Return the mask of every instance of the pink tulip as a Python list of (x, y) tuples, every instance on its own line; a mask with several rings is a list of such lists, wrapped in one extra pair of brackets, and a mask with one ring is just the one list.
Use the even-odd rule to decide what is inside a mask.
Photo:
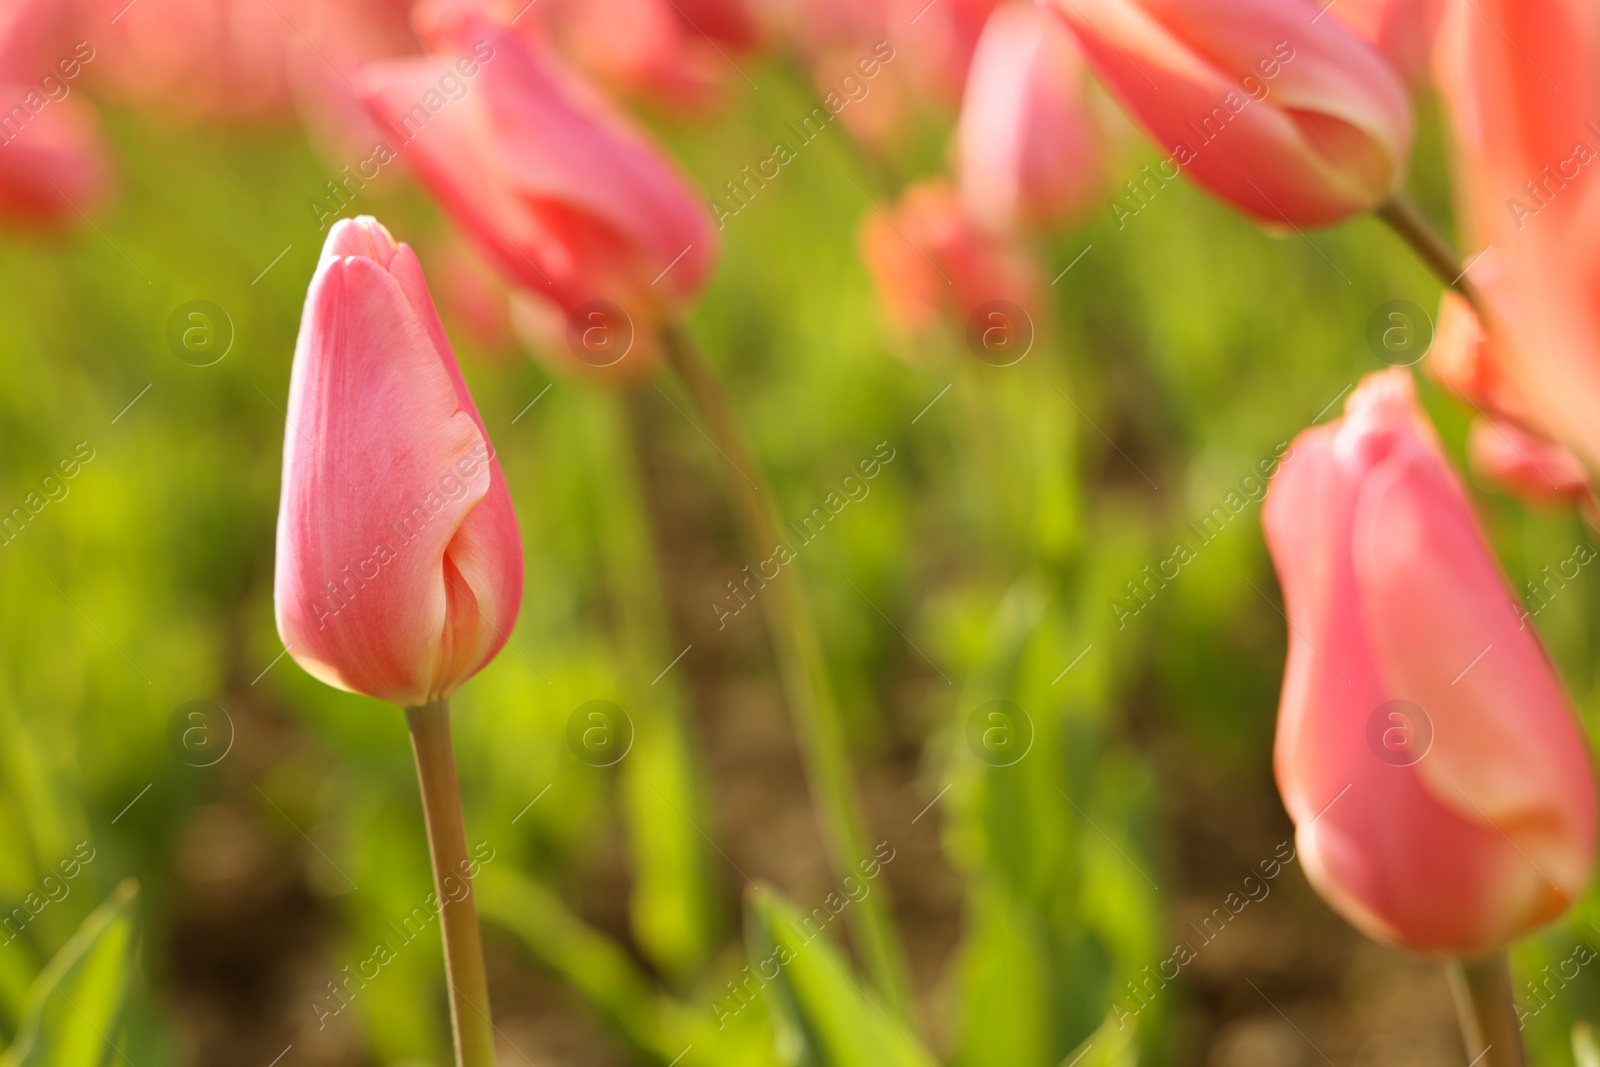
[(290, 381), (274, 587), (278, 632), (291, 654), (310, 674), (331, 685), (410, 707), (446, 697), (494, 656), (506, 641), (522, 599), (523, 565), (517, 524), (503, 474), (439, 320), (416, 256), (373, 219), (364, 217), (334, 224), (308, 293)]
[[(364, 69), (362, 81), (372, 113), (401, 138), (400, 155), (484, 258), (514, 284), (570, 312), (593, 300), (619, 304), (647, 346), (658, 325), (676, 314), (700, 289), (714, 260), (715, 242), (707, 209), (646, 137), (532, 37), (513, 33), (469, 5), (441, 5), (417, 29), (436, 57), (381, 62)], [(468, 92), (444, 108), (407, 141), (403, 133), (417, 106), (437, 84), (443, 64), (461, 56), (475, 57), (476, 74)]]
[(1271, 484), (1262, 520), (1286, 600), (1290, 638), (1275, 749), (1276, 774), (1310, 881), (1337, 912), (1374, 938), (1423, 952), (1466, 956), (1495, 949), (1562, 914), (1587, 882), (1595, 852), (1595, 787), (1588, 746), (1540, 643), (1501, 575), (1461, 486), (1418, 406), (1409, 374), (1394, 369), (1367, 377), (1349, 399), (1343, 419), (1302, 432)]
[(1267, 226), (1315, 226), (1335, 223), (1378, 206), (1392, 195), (1403, 176), (1412, 136), (1411, 110), (1405, 88), (1387, 61), (1307, 0), (1045, 0), (1075, 31), (1092, 67), (1170, 158), (1161, 165), (1171, 177), (1181, 170), (1209, 191)]
[(0, 219), (19, 225), (47, 225), (75, 219), (99, 206), (107, 190), (108, 167), (93, 112), (79, 95), (86, 66), (97, 57), (90, 42), (73, 40), (64, 7), (56, 0), (15, 0), (0, 12)]
[(881, 215), (875, 211), (866, 215), (860, 237), (862, 252), (891, 322), (904, 333), (919, 334), (933, 327), (942, 313), (950, 313), (960, 325), (987, 301), (1006, 300), (1035, 315), (1041, 306), (1037, 268), (1022, 247), (979, 227), (966, 216), (954, 189), (945, 181), (930, 181), (909, 187), (900, 203)]
[(967, 79), (958, 135), (962, 199), (974, 219), (995, 230), (1010, 230), (1024, 224), (1050, 224), (1079, 212), (1103, 179), (1100, 139), (1085, 106), (1085, 66), (1074, 39), (1055, 18), (1027, 0), (1018, 0), (995, 9), (979, 41)]
[[(1465, 300), (1450, 289), (1441, 295), (1437, 328), (1424, 365), (1431, 377), (1448, 390), (1465, 400), (1483, 415), (1519, 424), (1528, 431), (1546, 437), (1551, 436), (1536, 410), (1523, 393), (1504, 362), (1504, 346), (1495, 344), (1486, 336), (1477, 316)], [(1501, 290), (1496, 275), (1480, 268), (1478, 284), (1485, 297), (1493, 302)]]
[[(1577, 457), (1552, 439), (1553, 434), (1503, 365), (1503, 346), (1492, 343), (1465, 299), (1447, 289), (1441, 298), (1438, 327), (1424, 365), (1433, 379), (1478, 411), (1469, 438), (1468, 457), (1474, 470), (1489, 483), (1517, 497), (1536, 503), (1586, 503), (1590, 498), (1585, 471)], [(1478, 284), (1488, 300), (1500, 291), (1498, 271), (1484, 268)]]
[(125, 0), (81, 0), (84, 9), (80, 24), (99, 54), (89, 72), (110, 98), (125, 105), (142, 106), (161, 113), (208, 120), (281, 120), (290, 114), (289, 88), (285, 66), (286, 51), (296, 34), (292, 21), (303, 19), (305, 6), (295, 0), (277, 0), (281, 7), (252, 0), (142, 0), (130, 6)]
[(1326, 7), (1331, 16), (1337, 18), (1365, 41), (1375, 47), (1411, 85), (1420, 87), (1426, 83), (1430, 73), (1432, 49), (1445, 5), (1444, 0), (1337, 0)]
[(500, 354), (512, 339), (509, 317), (509, 293), (500, 278), (452, 236), (435, 244), (430, 251), (430, 261), (436, 264), (435, 275), (446, 317), (452, 324), (457, 325), (481, 348), (491, 355)]
[(90, 213), (103, 201), (108, 185), (108, 169), (93, 112), (76, 99), (69, 98), (47, 103), (37, 112), (30, 112), (25, 101), (41, 99), (36, 85), (0, 82), (0, 101), (16, 101), (16, 107), (0, 117), (0, 217), (19, 224), (50, 224), (76, 220), (81, 212)]
[[(741, 56), (757, 44), (760, 37), (752, 14), (742, 0), (576, 0), (540, 12), (553, 37), (565, 45), (564, 51), (585, 69), (624, 92), (657, 103), (665, 100), (682, 107), (701, 108), (715, 101), (726, 85), (744, 86)], [(524, 5), (512, 3), (508, 18)], [(618, 34), (618, 26), (630, 27), (627, 34)]]
[(925, 0), (877, 0), (863, 5), (870, 11), (882, 5), (885, 28), (882, 35), (904, 56), (896, 76), (903, 77), (918, 96), (941, 105), (956, 105), (960, 100), (979, 38), (999, 0), (941, 0), (931, 5)]
[(1591, 497), (1586, 470), (1573, 454), (1555, 442), (1528, 432), (1514, 423), (1481, 418), (1473, 421), (1468, 438), (1468, 457), (1474, 471), (1490, 484), (1509, 494), (1534, 504), (1565, 506), (1587, 504)]
[[(1440, 33), (1436, 65), (1461, 163), (1457, 173), (1462, 216), (1475, 246), (1497, 277), (1494, 295), (1499, 322), (1492, 325), (1500, 363), (1555, 438), (1579, 455), (1591, 471), (1600, 470), (1600, 184), (1595, 180), (1600, 154), (1600, 8), (1586, 0), (1555, 0), (1535, 5), (1499, 0), (1451, 5)], [(1482, 282), (1480, 267), (1471, 274)]]

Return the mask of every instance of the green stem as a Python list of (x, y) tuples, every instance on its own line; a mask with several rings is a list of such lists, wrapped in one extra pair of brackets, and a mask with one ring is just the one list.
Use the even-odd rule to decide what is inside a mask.
[(1502, 951), (1487, 957), (1450, 961), (1448, 971), (1457, 1006), (1468, 1056), (1475, 1067), (1526, 1067), (1514, 1002), (1507, 954)]
[(451, 740), (447, 699), (405, 709), (418, 771), (421, 797), (440, 913), (456, 1067), (495, 1067), (495, 1053), (486, 972), (475, 899), (468, 871), (470, 867), (459, 788)]
[[(813, 796), (821, 809), (821, 823), (832, 866), (839, 879), (856, 874), (856, 865), (868, 857), (864, 813), (854, 784), (840, 711), (834, 697), (822, 646), (798, 576), (768, 580), (759, 593)], [(671, 326), (664, 333), (665, 354), (706, 423), (709, 437), (733, 471), (723, 473), (745, 551), (756, 559), (767, 559), (782, 541), (774, 500), (713, 370), (700, 357), (686, 333)], [(868, 971), (888, 1005), (908, 1023), (915, 1023), (911, 985), (903, 949), (891, 917), (887, 891), (881, 888), (863, 898), (859, 907), (850, 909), (853, 934)]]
[(1491, 329), (1492, 319), (1489, 306), (1482, 293), (1468, 276), (1457, 252), (1409, 195), (1401, 191), (1375, 210), (1375, 214), (1395, 231), (1448, 287), (1455, 289), (1473, 308), (1485, 330)]

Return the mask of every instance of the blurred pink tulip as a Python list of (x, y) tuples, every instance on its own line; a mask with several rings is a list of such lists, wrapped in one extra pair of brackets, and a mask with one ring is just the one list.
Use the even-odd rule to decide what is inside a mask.
[(1496, 322), (1490, 324), (1499, 363), (1553, 436), (1579, 456), (1591, 471), (1600, 471), (1600, 177), (1600, 8), (1587, 0), (1554, 0), (1536, 5), (1497, 0), (1450, 6), (1438, 40), (1436, 73), (1447, 102), (1460, 162), (1457, 173), (1464, 224), (1495, 276), (1486, 280), (1475, 266), (1472, 277), (1493, 282)]
[(1336, 0), (1325, 8), (1364, 40), (1375, 47), (1412, 86), (1423, 86), (1430, 76), (1432, 50), (1445, 5), (1445, 0)]
[[(354, 80), (363, 65), (371, 61), (420, 52), (420, 45), (410, 27), (411, 0), (326, 0), (296, 23), (307, 35), (295, 34), (288, 42), (286, 62), (295, 111), (331, 173), (366, 160), (386, 133), (371, 116)], [(405, 174), (403, 163), (385, 166), (377, 177), (363, 179), (381, 184)]]
[[(1504, 367), (1499, 354), (1504, 346), (1492, 343), (1485, 335), (1476, 316), (1464, 299), (1448, 289), (1441, 298), (1438, 327), (1425, 364), (1430, 376), (1479, 412), (1469, 436), (1468, 456), (1474, 470), (1489, 483), (1513, 495), (1537, 503), (1586, 503), (1590, 498), (1586, 475), (1579, 459), (1552, 439), (1553, 434)], [(1497, 271), (1485, 270), (1479, 286), (1490, 300), (1499, 291)]]
[(95, 48), (86, 41), (72, 41), (66, 8), (56, 0), (15, 0), (0, 12), (0, 218), (17, 225), (47, 225), (76, 218), (98, 207), (107, 190), (108, 167), (93, 112), (76, 94), (85, 66), (96, 58)]
[(931, 328), (943, 312), (953, 315), (959, 324), (964, 323), (980, 305), (993, 300), (1007, 300), (1036, 315), (1041, 306), (1038, 270), (1022, 247), (982, 229), (966, 216), (955, 191), (946, 181), (938, 180), (916, 184), (906, 191), (900, 203), (881, 215), (875, 211), (866, 215), (860, 238), (863, 255), (890, 320), (903, 332), (917, 335)]
[(17, 224), (48, 224), (69, 221), (98, 207), (108, 189), (108, 170), (93, 113), (77, 99), (52, 101), (35, 113), (28, 110), (25, 100), (40, 99), (36, 86), (0, 82), (0, 101), (17, 100), (16, 108), (0, 116), (0, 217)]
[(1183, 172), (1214, 194), (1269, 227), (1330, 225), (1374, 208), (1392, 196), (1403, 176), (1412, 137), (1412, 117), (1405, 87), (1387, 61), (1333, 19), (1317, 19), (1318, 8), (1307, 0), (1044, 0), (1074, 29), (1091, 65), (1171, 160), (1166, 166)]
[(347, 97), (358, 63), (405, 49), (409, 0), (142, 0), (78, 0), (80, 30), (101, 52), (91, 72), (107, 96), (117, 102), (201, 121), (283, 122), (292, 116), (297, 102), (319, 136), (326, 135), (325, 124), (348, 114), (348, 102), (335, 103), (332, 118), (307, 105), (325, 92)]
[(1509, 494), (1534, 504), (1553, 505), (1583, 505), (1592, 499), (1586, 472), (1576, 457), (1560, 445), (1531, 433), (1510, 422), (1479, 418), (1474, 421), (1469, 432), (1467, 452), (1473, 470), (1488, 483)]
[[(582, 0), (555, 4), (539, 15), (576, 63), (620, 91), (657, 103), (664, 100), (680, 107), (699, 108), (716, 101), (720, 90), (729, 83), (745, 84), (736, 57), (756, 46), (760, 37), (752, 13), (743, 0)], [(617, 33), (619, 25), (630, 28), (626, 34)]]
[(467, 335), (490, 354), (497, 354), (506, 347), (511, 337), (509, 314), (509, 294), (502, 280), (456, 239), (440, 240), (432, 249), (430, 256), (446, 317), (463, 328)]
[(992, 12), (1000, 0), (939, 0), (931, 5), (927, 0), (879, 0), (885, 13), (883, 34), (904, 57), (898, 74), (906, 79), (916, 94), (944, 106), (959, 104), (979, 39)]
[[(699, 291), (715, 258), (715, 241), (708, 211), (665, 157), (627, 120), (537, 41), (514, 34), (470, 5), (439, 5), (417, 29), (434, 53), (475, 56), (482, 61), (471, 89), (408, 141), (402, 136), (401, 156), (484, 258), (514, 284), (568, 312), (600, 299), (621, 306), (648, 352), (659, 327)], [(435, 57), (374, 63), (363, 71), (362, 83), (374, 115), (399, 134), (423, 97), (438, 83), (440, 65)]]
[[(1503, 346), (1497, 346), (1487, 338), (1477, 317), (1466, 300), (1451, 290), (1445, 290), (1441, 297), (1436, 333), (1423, 365), (1434, 380), (1469, 403), (1483, 415), (1518, 424), (1531, 433), (1548, 438), (1552, 435), (1510, 374), (1503, 357)], [(1493, 300), (1501, 290), (1494, 277), (1485, 270), (1478, 286), (1488, 299)]]
[(1004, 232), (1026, 224), (1052, 224), (1079, 212), (1103, 181), (1100, 138), (1086, 109), (1085, 90), (1086, 69), (1074, 39), (1054, 17), (1027, 0), (1015, 0), (995, 9), (979, 41), (968, 77), (958, 133), (960, 186), (963, 202), (973, 218), (991, 229)]
[(310, 674), (333, 686), (410, 707), (446, 697), (495, 656), (514, 624), (523, 591), (523, 563), (517, 524), (505, 481), (432, 302), (417, 256), (369, 217), (335, 223), (308, 293), (290, 379), (274, 588), (278, 632), (290, 653)]
[(130, 6), (126, 0), (82, 0), (84, 33), (91, 31), (99, 57), (89, 70), (107, 98), (120, 104), (144, 107), (193, 119), (283, 120), (291, 111), (285, 57), (294, 30), (290, 22), (302, 5), (283, 0), (284, 7), (248, 0), (142, 0)]
[(1350, 398), (1343, 418), (1301, 433), (1271, 484), (1262, 520), (1285, 597), (1290, 634), (1275, 750), (1276, 775), (1311, 883), (1341, 915), (1374, 938), (1421, 952), (1466, 956), (1492, 951), (1562, 914), (1586, 884), (1595, 854), (1595, 784), (1587, 744), (1549, 661), (1495, 562), (1465, 495), (1418, 406), (1409, 373), (1394, 369), (1367, 377)]

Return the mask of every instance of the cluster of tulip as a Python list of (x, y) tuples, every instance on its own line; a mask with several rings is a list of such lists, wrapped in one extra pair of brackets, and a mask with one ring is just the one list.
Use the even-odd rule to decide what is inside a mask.
[[(889, 215), (869, 217), (862, 244), (890, 309), (912, 332), (998, 297), (1032, 300), (1034, 271), (1021, 235), (1076, 215), (1101, 186), (1102, 131), (1088, 104), (1085, 67), (1095, 72), (1181, 173), (1268, 228), (1320, 227), (1373, 211), (1393, 223), (1461, 294), (1446, 296), (1432, 372), (1482, 413), (1470, 453), (1485, 474), (1534, 498), (1592, 503), (1585, 466), (1600, 462), (1600, 438), (1584, 398), (1600, 396), (1594, 365), (1593, 252), (1580, 240), (1600, 201), (1578, 169), (1600, 68), (1585, 50), (1600, 45), (1599, 17), (1571, 2), (1531, 11), (1510, 4), (1344, 3), (1327, 17), (1306, 0), (1065, 0), (1058, 4), (1000, 3), (964, 48), (971, 57), (957, 142), (958, 184), (923, 182)], [(1273, 482), (1262, 519), (1285, 592), (1291, 632), (1276, 750), (1277, 775), (1309, 879), (1338, 911), (1375, 939), (1462, 960), (1472, 1048), (1515, 1063), (1503, 1005), (1504, 967), (1476, 962), (1562, 913), (1586, 884), (1594, 853), (1595, 789), (1588, 746), (1534, 632), (1523, 625), (1462, 488), (1417, 404), (1408, 371), (1374, 374), (1349, 397), (1343, 419), (1304, 432)], [(336, 620), (304, 608), (377, 544), (424, 491), (486, 440), (412, 255), (370, 219), (337, 224), (308, 297), (291, 392), (278, 552), (277, 600), (281, 633), (297, 660), (328, 682), (414, 708), (443, 700), (503, 644), (521, 598), (521, 548), (504, 481), (492, 457), (452, 500), (433, 494), (425, 536), (409, 541)], [(414, 22), (431, 55), (451, 56), (489, 40), (497, 57), (459, 116), (416, 142), (407, 165), (523, 300), (569, 314), (596, 300), (624, 310), (640, 340), (629, 373), (665, 351), (719, 422), (715, 391), (672, 323), (707, 278), (716, 250), (706, 208), (654, 146), (560, 61), (545, 39), (467, 2), (423, 8)], [(1407, 84), (1423, 83), (1431, 56), (1459, 135), (1465, 228), (1490, 255), (1475, 284), (1399, 191), (1413, 131)], [(361, 72), (361, 91), (374, 119), (394, 125), (437, 74), (432, 57), (379, 61)], [(891, 999), (898, 964), (869, 931), (866, 952)], [(1427, 749), (1390, 759), (1392, 723), (1413, 746), (1416, 708), (1427, 721)], [(795, 659), (809, 640), (793, 603), (776, 608)], [(760, 501), (744, 509), (754, 547), (772, 542)], [(845, 810), (839, 855), (860, 836)], [(790, 680), (817, 676), (801, 662)]]
[[(889, 314), (912, 336), (999, 298), (1031, 307), (1041, 287), (1026, 235), (1076, 219), (1101, 195), (1115, 126), (1099, 108), (1092, 73), (1164, 157), (1133, 192), (1184, 176), (1269, 230), (1322, 227), (1374, 212), (1411, 243), (1448, 286), (1427, 371), (1478, 412), (1468, 454), (1482, 475), (1528, 498), (1598, 512), (1589, 474), (1600, 467), (1599, 286), (1600, 186), (1591, 181), (1600, 75), (1600, 9), (1585, 0), (1338, 0), (932, 0), (931, 4), (634, 0), (502, 4), (489, 0), (270, 5), (85, 1), (86, 13), (45, 2), (12, 4), (0, 18), (0, 114), (0, 210), (43, 223), (93, 210), (109, 174), (87, 106), (35, 85), (41, 72), (87, 69), (124, 97), (186, 110), (271, 114), (297, 99), (344, 159), (404, 124), (462, 54), (493, 55), (425, 134), (403, 139), (402, 161), (513, 295), (511, 320), (542, 349), (571, 349), (580, 370), (628, 380), (666, 363), (683, 378), (730, 464), (755, 471), (717, 383), (677, 322), (713, 270), (717, 245), (710, 205), (590, 77), (623, 92), (703, 107), (740, 69), (733, 59), (782, 35), (796, 44), (822, 80), (877, 44), (899, 57), (839, 123), (868, 146), (890, 139), (915, 102), (961, 103), (953, 179), (925, 179), (863, 224), (861, 246)], [(1493, 1002), (1506, 945), (1564, 912), (1586, 883), (1594, 856), (1595, 785), (1588, 745), (1534, 632), (1524, 621), (1404, 369), (1373, 374), (1348, 397), (1343, 418), (1304, 431), (1271, 482), (1262, 519), (1287, 602), (1290, 637), (1274, 758), (1309, 880), (1353, 924), (1383, 942), (1462, 961), (1463, 987), (1478, 1006), (1468, 1042), (1508, 1064), (1516, 1041)], [(371, 217), (333, 224), (306, 299), (290, 386), (274, 587), (279, 631), (293, 658), (322, 681), (408, 708), (438, 869), (465, 855), (444, 701), (504, 646), (523, 597), (523, 550), (505, 478), (451, 349), (416, 254)], [(762, 599), (838, 863), (847, 868), (864, 840), (817, 641), (793, 578)], [(1413, 136), (1413, 93), (1441, 91), (1457, 149), (1461, 228), (1475, 251), (1463, 265), (1401, 190)], [(459, 1058), (465, 1065), (493, 1062), (481, 955), (470, 896), (443, 915)], [(905, 1000), (903, 965), (876, 895), (859, 920), (862, 954), (887, 1000)], [(768, 498), (729, 479), (752, 559), (779, 543)], [(625, 322), (630, 343), (619, 357), (555, 341)], [(1394, 757), (1391, 727), (1413, 745), (1417, 708), (1429, 725), (1423, 750)]]

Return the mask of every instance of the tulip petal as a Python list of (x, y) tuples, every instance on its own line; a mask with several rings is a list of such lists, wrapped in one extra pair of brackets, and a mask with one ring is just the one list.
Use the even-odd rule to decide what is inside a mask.
[(1318, 20), (1316, 7), (1302, 0), (1052, 0), (1053, 7), (1074, 28), (1090, 62), (1157, 143), (1196, 181), (1268, 226), (1326, 225), (1374, 207), (1391, 194), (1401, 178), (1411, 139), (1410, 105), (1403, 85), (1385, 59), (1333, 20)]
[[(292, 382), (285, 443), (285, 473), (278, 539), (277, 602), (280, 632), (300, 663), (330, 684), (411, 706), (438, 697), (433, 684), (440, 658), (460, 660), (457, 647), (440, 652), (447, 633), (482, 608), (472, 584), (448, 582), (440, 564), (469, 514), (488, 492), (491, 478), (484, 434), (461, 402), (449, 371), (399, 283), (373, 259), (354, 257), (325, 261), (311, 287)], [(476, 570), (481, 538), (469, 533), (461, 557)], [(482, 646), (481, 636), (465, 643)]]
[(1434, 721), (1434, 747), (1415, 769), (1439, 803), (1507, 838), (1503, 847), (1521, 852), (1536, 893), (1558, 888), (1563, 901), (1571, 899), (1586, 877), (1592, 856), (1594, 794), (1587, 748), (1552, 669), (1493, 560), (1462, 491), (1438, 454), (1416, 446), (1390, 458), (1370, 474), (1355, 514), (1354, 561), (1361, 585), (1363, 615), (1390, 691), (1419, 705)]

